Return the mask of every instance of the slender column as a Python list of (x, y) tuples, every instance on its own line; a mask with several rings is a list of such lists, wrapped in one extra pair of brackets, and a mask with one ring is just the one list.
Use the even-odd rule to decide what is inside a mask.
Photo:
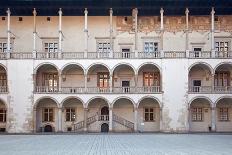
[(34, 18), (33, 32), (33, 55), (35, 59), (36, 57), (36, 17), (37, 13), (35, 7), (33, 11), (33, 18), (34, 16), (33, 20)]
[(111, 107), (109, 107), (109, 131), (112, 132), (113, 130), (113, 108)]
[(110, 78), (109, 82), (110, 92), (114, 91), (113, 90), (113, 76), (114, 75), (110, 74)]
[(188, 119), (187, 128), (190, 133), (191, 129), (191, 121), (192, 123), (191, 114), (191, 109), (189, 105), (188, 107)]
[(134, 9), (133, 9), (132, 13), (134, 20), (134, 22), (135, 26), (134, 24), (135, 28), (134, 26), (135, 32), (135, 56), (137, 59), (138, 55), (138, 9), (136, 8)]
[(211, 123), (212, 131), (216, 131), (216, 108), (217, 107), (213, 106), (211, 112), (211, 120), (212, 118)]
[(186, 37), (186, 47), (185, 45), (186, 51), (186, 56), (189, 57), (189, 11), (187, 7), (185, 12), (186, 18), (186, 31), (185, 29)]
[(37, 112), (35, 107), (33, 110), (33, 133), (36, 133), (37, 128), (36, 130), (36, 123), (37, 125), (36, 120), (36, 116)]
[(110, 10), (110, 57), (113, 57), (113, 11), (111, 7)]
[(137, 132), (138, 130), (138, 107), (134, 107), (134, 132)]
[(58, 109), (58, 132), (62, 132), (62, 109), (60, 106)]
[(160, 17), (161, 21), (160, 26), (160, 42), (161, 46), (160, 44), (161, 50), (161, 57), (164, 57), (163, 48), (163, 39), (164, 27), (164, 23), (163, 16), (164, 12), (163, 8), (161, 8), (160, 13)]
[(84, 26), (85, 40), (85, 44), (84, 57), (87, 58), (88, 46), (88, 11), (86, 7), (84, 12), (85, 16), (85, 21), (84, 19), (85, 23)]
[(11, 32), (10, 27), (10, 16), (11, 12), (9, 8), (8, 9), (6, 12), (7, 14), (7, 57), (10, 58), (10, 54), (11, 50), (10, 41), (11, 37), (10, 39)]
[(88, 73), (84, 74), (84, 82), (85, 92), (88, 93), (87, 90), (87, 74)]
[(215, 57), (215, 46), (214, 43), (215, 45), (214, 40), (214, 28), (215, 30), (214, 25), (214, 18), (215, 12), (213, 7), (212, 6), (211, 17), (211, 47), (212, 57)]
[(160, 131), (163, 131), (163, 107), (159, 107), (161, 108), (159, 109), (160, 111), (160, 115), (159, 113), (160, 121), (159, 119), (160, 123), (159, 121), (160, 125)]
[(87, 121), (88, 113), (88, 109), (86, 108), (84, 108), (84, 131), (87, 132)]
[(61, 91), (62, 83), (62, 70), (59, 70), (58, 75), (58, 79), (59, 77), (58, 82), (59, 80), (58, 87), (58, 91), (60, 91), (61, 93), (62, 89)]
[(137, 92), (138, 82), (138, 76), (137, 72), (134, 76), (135, 89)]
[(61, 58), (62, 46), (62, 9), (60, 8), (58, 12), (59, 16), (59, 58)]

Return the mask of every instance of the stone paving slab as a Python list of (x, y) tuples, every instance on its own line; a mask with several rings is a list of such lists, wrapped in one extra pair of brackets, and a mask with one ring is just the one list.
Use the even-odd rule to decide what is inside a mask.
[(0, 155), (232, 155), (232, 135), (218, 135), (198, 134), (85, 134), (81, 135), (0, 135)]

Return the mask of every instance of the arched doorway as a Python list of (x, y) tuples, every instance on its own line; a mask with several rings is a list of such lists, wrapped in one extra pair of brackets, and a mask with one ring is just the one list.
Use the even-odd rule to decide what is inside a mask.
[(44, 132), (53, 132), (53, 129), (51, 125), (48, 125), (44, 126)]
[(103, 123), (101, 126), (101, 132), (105, 133), (103, 132), (109, 132), (109, 125), (107, 123)]

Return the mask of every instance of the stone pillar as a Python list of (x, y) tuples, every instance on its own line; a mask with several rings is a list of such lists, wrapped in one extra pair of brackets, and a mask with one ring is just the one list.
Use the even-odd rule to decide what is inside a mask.
[(216, 108), (214, 105), (211, 109), (211, 120), (212, 118), (211, 123), (212, 131), (214, 131), (215, 133), (216, 129)]
[(85, 23), (84, 26), (85, 40), (85, 47), (84, 54), (84, 58), (87, 58), (88, 50), (88, 11), (86, 7), (84, 12), (85, 16), (84, 20), (85, 18), (84, 23)]
[(33, 117), (32, 115), (33, 119), (33, 133), (36, 133), (37, 131), (36, 127), (37, 129), (37, 120), (36, 119), (37, 111), (35, 106), (33, 109)]
[(58, 132), (62, 132), (62, 108), (60, 107), (58, 107)]
[(185, 12), (186, 18), (186, 31), (185, 29), (186, 37), (186, 42), (185, 45), (186, 43), (185, 47), (186, 53), (186, 57), (189, 57), (189, 11), (187, 7)]
[(37, 13), (35, 7), (33, 11), (33, 15), (34, 19), (33, 17), (34, 21), (33, 32), (33, 58), (36, 58), (36, 17)]
[(110, 9), (110, 56), (112, 59), (113, 55), (113, 11), (111, 7)]
[(191, 128), (191, 110), (189, 106), (188, 106), (187, 110), (187, 114), (186, 127), (186, 131), (189, 132)]
[(214, 56), (215, 58), (215, 48), (214, 37), (214, 33), (215, 27), (214, 26), (215, 22), (214, 24), (214, 18), (215, 12), (213, 7), (212, 6), (211, 17), (211, 50), (212, 54), (211, 52), (213, 58)]
[(135, 91), (138, 91), (137, 86), (138, 88), (138, 74), (137, 72), (134, 76), (135, 87)]
[(109, 107), (109, 132), (112, 132), (113, 130), (113, 108), (111, 107)]
[(11, 47), (10, 43), (11, 41), (10, 34), (11, 36), (10, 23), (10, 16), (11, 12), (9, 8), (8, 9), (6, 12), (7, 14), (7, 58), (10, 58)]
[(163, 46), (163, 41), (164, 27), (164, 23), (163, 16), (164, 12), (163, 8), (161, 8), (160, 13), (160, 17), (161, 21), (160, 26), (160, 44), (161, 50), (160, 48), (161, 56), (162, 57), (164, 57)]
[(85, 92), (88, 93), (87, 90), (88, 92), (87, 87), (87, 74), (88, 73), (84, 74), (84, 82)]
[(62, 70), (59, 70), (58, 73), (58, 79), (59, 77), (58, 82), (59, 80), (58, 87), (58, 91), (61, 92), (62, 90)]
[(88, 113), (88, 109), (86, 108), (84, 108), (84, 131), (87, 132), (87, 123)]
[(59, 48), (58, 53), (59, 51), (58, 57), (61, 58), (62, 54), (61, 56), (62, 50), (62, 9), (60, 8), (58, 12), (59, 16)]
[(114, 75), (110, 74), (109, 84), (110, 90), (110, 92), (113, 92), (113, 76)]
[(133, 9), (132, 14), (132, 15), (134, 19), (134, 25), (135, 23), (134, 27), (135, 25), (134, 30), (135, 28), (134, 32), (135, 30), (135, 42), (134, 40), (135, 44), (135, 48), (134, 46), (135, 50), (135, 56), (137, 59), (138, 55), (138, 10), (137, 8)]
[(159, 121), (160, 125), (159, 123), (160, 127), (160, 131), (163, 131), (163, 107), (159, 107), (161, 108), (159, 109), (160, 111), (160, 115), (159, 113), (160, 119), (159, 118), (160, 123)]
[(138, 130), (138, 107), (134, 107), (134, 132), (137, 132)]

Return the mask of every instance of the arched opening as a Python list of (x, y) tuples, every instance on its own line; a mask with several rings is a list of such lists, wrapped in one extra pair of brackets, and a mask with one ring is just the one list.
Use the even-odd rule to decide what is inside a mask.
[(139, 102), (138, 111), (138, 130), (142, 132), (151, 132), (160, 131), (160, 108), (159, 103), (156, 99), (152, 98), (144, 98)]
[[(52, 131), (56, 131), (56, 130), (58, 126), (58, 107), (56, 101), (50, 98), (44, 98), (40, 100), (39, 100), (35, 107), (34, 107), (36, 112), (35, 116), (36, 120), (35, 119), (36, 125), (36, 131), (39, 132), (45, 132), (45, 128), (47, 125), (51, 125), (49, 126), (53, 127)], [(49, 129), (49, 127), (46, 128)]]
[(0, 65), (0, 93), (3, 92), (7, 92), (7, 75), (6, 71), (4, 67)]
[(58, 71), (56, 67), (50, 64), (45, 64), (41, 66), (40, 66), (37, 71), (36, 74), (36, 92), (58, 92), (59, 84), (59, 80)]
[(101, 93), (110, 92), (110, 88), (109, 82), (110, 76), (110, 72), (107, 67), (101, 64), (98, 64), (91, 66), (88, 71), (87, 76), (87, 92), (92, 93)]
[(83, 126), (75, 126), (75, 128), (74, 129), (74, 125), (82, 121), (84, 121), (84, 109), (82, 101), (81, 101), (77, 98), (73, 97), (71, 98), (65, 99), (62, 106), (63, 106), (63, 121), (62, 123), (63, 131), (68, 131), (72, 130), (81, 131), (83, 130)]
[(189, 92), (197, 93), (202, 92), (211, 92), (212, 90), (212, 79), (213, 79), (210, 67), (205, 64), (195, 64), (189, 71)]
[(217, 116), (216, 121), (216, 131), (221, 132), (231, 132), (232, 130), (232, 124), (231, 120), (232, 118), (232, 98), (225, 98), (227, 97), (220, 99), (216, 104), (216, 112)]
[(113, 125), (114, 131), (119, 132), (129, 132), (134, 130), (134, 106), (133, 102), (129, 99), (125, 98), (120, 98), (116, 100), (113, 105)]
[(109, 119), (109, 108), (108, 101), (106, 99), (102, 98), (95, 98), (91, 100), (88, 105), (88, 119), (90, 120), (88, 126), (88, 131), (93, 132), (101, 132), (101, 123), (107, 123), (108, 125)]
[(84, 92), (85, 83), (84, 74), (84, 70), (79, 66), (75, 64), (71, 64), (67, 66), (62, 70), (61, 81), (61, 91), (64, 93), (80, 93)]
[(212, 118), (212, 113), (211, 115), (212, 110), (211, 109), (211, 105), (210, 101), (204, 98), (197, 98), (191, 102), (190, 107), (190, 127), (190, 131), (195, 132), (207, 132), (212, 131), (212, 124), (211, 126)]
[(146, 64), (142, 66), (141, 66), (138, 71), (138, 79), (137, 90), (140, 92), (145, 92), (145, 93), (149, 92), (153, 93), (157, 92), (161, 92), (161, 80), (160, 71), (158, 67), (153, 64)]
[(0, 102), (0, 132), (6, 132), (7, 122), (7, 108), (5, 104), (1, 99)]
[(131, 93), (135, 92), (135, 82), (136, 82), (134, 69), (130, 66), (126, 64), (121, 64), (114, 69), (113, 74), (113, 92), (116, 93)]
[(50, 125), (45, 125), (44, 128), (44, 132), (53, 132), (53, 127)]
[(108, 132), (109, 132), (109, 127), (108, 123), (105, 123), (101, 124), (101, 132), (105, 133)]
[(232, 64), (223, 64), (219, 66), (218, 66), (215, 71), (214, 78), (214, 87), (215, 91), (220, 93), (221, 92), (227, 92), (232, 93)]

